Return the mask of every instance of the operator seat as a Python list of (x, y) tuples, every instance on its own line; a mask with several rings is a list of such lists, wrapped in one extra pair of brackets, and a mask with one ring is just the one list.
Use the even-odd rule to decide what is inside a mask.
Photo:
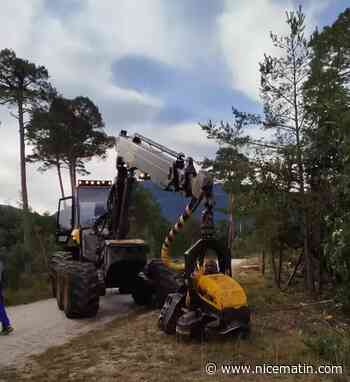
[(95, 218), (97, 218), (105, 214), (106, 212), (106, 208), (104, 203), (96, 203), (95, 206), (94, 212)]
[(203, 274), (206, 275), (215, 274), (219, 273), (219, 271), (217, 263), (214, 259), (208, 259), (207, 261), (206, 259), (204, 266), (204, 270)]
[(81, 231), (82, 237), (82, 256), (87, 260), (91, 262), (96, 262), (97, 260), (97, 254), (98, 240), (96, 235), (93, 229), (91, 228), (86, 228), (88, 229), (84, 229)]

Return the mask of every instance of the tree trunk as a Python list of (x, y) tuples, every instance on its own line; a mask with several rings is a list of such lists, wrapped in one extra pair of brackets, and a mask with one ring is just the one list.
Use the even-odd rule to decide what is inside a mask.
[(275, 258), (275, 250), (273, 249), (271, 249), (271, 267), (273, 272), (275, 284), (278, 288), (280, 287), (279, 285), (277, 273)]
[(57, 170), (59, 181), (60, 188), (62, 197), (63, 199), (65, 196), (63, 184), (61, 169), (61, 165), (58, 159), (57, 161), (57, 165), (56, 163)]
[(43, 267), (47, 269), (48, 263), (48, 259), (45, 242), (44, 243), (44, 238), (41, 230), (37, 228), (38, 229), (34, 229), (34, 233), (36, 237), (36, 239), (40, 248), (42, 263)]
[(228, 239), (228, 250), (231, 255), (232, 255), (233, 242), (235, 237), (235, 233), (234, 216), (234, 197), (233, 193), (230, 193), (229, 198), (229, 220)]
[(305, 200), (304, 203), (304, 209), (303, 213), (304, 221), (304, 259), (305, 263), (304, 274), (304, 279), (306, 290), (311, 291), (309, 292), (314, 291), (313, 272), (311, 254), (309, 250), (309, 233), (308, 224), (307, 213), (305, 205)]
[(308, 208), (306, 198), (305, 188), (304, 171), (303, 161), (302, 150), (300, 139), (300, 134), (299, 130), (298, 123), (296, 123), (297, 128), (296, 130), (297, 152), (297, 159), (300, 194), (301, 196), (301, 210), (303, 222), (303, 238), (304, 266), (304, 281), (305, 289), (311, 292), (314, 288), (312, 273), (312, 268), (310, 248), (309, 241), (309, 235)]
[[(312, 258), (316, 260), (317, 268), (313, 267), (313, 278), (314, 286), (317, 286), (317, 292), (321, 293), (322, 290), (323, 268), (322, 238), (321, 228), (322, 224), (322, 214), (324, 210), (324, 204), (323, 195), (320, 177), (318, 174), (313, 174), (310, 182), (311, 186), (311, 195), (313, 196), (311, 209), (312, 213), (309, 224), (311, 233), (310, 235), (310, 246), (312, 254)], [(328, 196), (325, 196), (326, 201)]]
[(265, 262), (266, 260), (265, 249), (263, 249), (262, 254), (262, 264), (261, 269), (262, 275), (265, 275)]
[(291, 284), (297, 272), (298, 268), (302, 261), (303, 255), (303, 251), (299, 256), (298, 260), (295, 266), (293, 271), (288, 280), (284, 289), (287, 289)]
[(17, 105), (18, 105), (18, 119), (19, 125), (20, 147), (20, 163), (21, 185), (22, 204), (23, 214), (23, 239), (24, 249), (26, 253), (26, 257), (25, 264), (26, 271), (30, 272), (31, 266), (29, 262), (27, 262), (27, 255), (30, 256), (31, 250), (30, 218), (29, 211), (28, 194), (27, 190), (26, 167), (25, 144), (25, 131), (24, 120), (23, 101), (22, 97), (19, 97)]
[(18, 101), (18, 118), (19, 124), (20, 146), (20, 165), (21, 183), (22, 205), (23, 211), (28, 210), (29, 207), (28, 202), (27, 181), (26, 176), (26, 168), (25, 145), (25, 134), (24, 117), (23, 106), (23, 102), (20, 98)]
[(75, 193), (76, 187), (76, 170), (75, 161), (73, 160), (72, 159), (69, 163), (69, 169), (70, 177), (71, 187), (72, 197)]
[(279, 249), (279, 259), (278, 276), (278, 283), (279, 289), (281, 286), (281, 276), (282, 272), (283, 258), (283, 250), (281, 246)]
[(307, 209), (305, 197), (305, 181), (304, 172), (303, 153), (303, 149), (301, 140), (302, 136), (298, 103), (297, 76), (297, 67), (296, 54), (294, 40), (292, 40), (293, 75), (293, 85), (294, 89), (293, 94), (294, 118), (296, 141), (297, 166), (298, 168), (298, 180), (301, 198), (301, 204), (303, 223), (303, 235), (304, 263), (304, 283), (305, 289), (309, 291), (313, 289), (312, 274), (311, 276), (312, 269), (310, 256), (309, 245), (307, 213)]

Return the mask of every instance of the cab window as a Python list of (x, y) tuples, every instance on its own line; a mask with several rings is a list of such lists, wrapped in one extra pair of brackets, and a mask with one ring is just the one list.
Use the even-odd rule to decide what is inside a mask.
[(95, 222), (97, 218), (106, 213), (107, 209), (107, 203), (110, 187), (80, 187), (78, 190), (79, 217), (79, 222), (81, 226), (92, 226)]

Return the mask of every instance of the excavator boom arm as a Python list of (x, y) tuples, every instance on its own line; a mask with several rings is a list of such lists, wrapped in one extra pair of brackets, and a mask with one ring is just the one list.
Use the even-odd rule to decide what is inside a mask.
[(213, 212), (213, 179), (206, 171), (196, 171), (193, 159), (175, 151), (139, 134), (130, 136), (123, 129), (116, 140), (117, 160), (117, 176), (111, 190), (109, 212), (111, 230), (115, 239), (125, 239), (128, 229), (128, 211), (132, 187), (135, 182), (135, 172), (140, 171), (140, 178), (149, 179), (163, 190), (182, 193), (186, 197), (190, 197), (191, 201), (179, 219), (169, 231), (163, 243), (161, 254), (164, 263), (174, 268), (178, 267), (172, 262), (170, 251), (171, 245), (177, 233), (181, 231), (185, 223), (202, 201), (205, 208), (202, 215), (202, 222), (201, 226), (202, 238), (210, 238), (214, 235)]

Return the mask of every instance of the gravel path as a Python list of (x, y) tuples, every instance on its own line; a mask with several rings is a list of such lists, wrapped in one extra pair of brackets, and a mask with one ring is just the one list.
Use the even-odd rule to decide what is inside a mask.
[(15, 362), (17, 364), (25, 360), (26, 356), (43, 352), (50, 347), (60, 345), (66, 342), (73, 337), (78, 336), (89, 331), (100, 327), (116, 318), (120, 317), (138, 308), (130, 295), (120, 295), (114, 290), (110, 290), (108, 294), (100, 299), (100, 308), (98, 314), (95, 318), (89, 319), (71, 320), (66, 318), (63, 312), (57, 309), (56, 299), (42, 300), (34, 303), (6, 308), (15, 331), (8, 336), (0, 336), (0, 367), (8, 366)]

